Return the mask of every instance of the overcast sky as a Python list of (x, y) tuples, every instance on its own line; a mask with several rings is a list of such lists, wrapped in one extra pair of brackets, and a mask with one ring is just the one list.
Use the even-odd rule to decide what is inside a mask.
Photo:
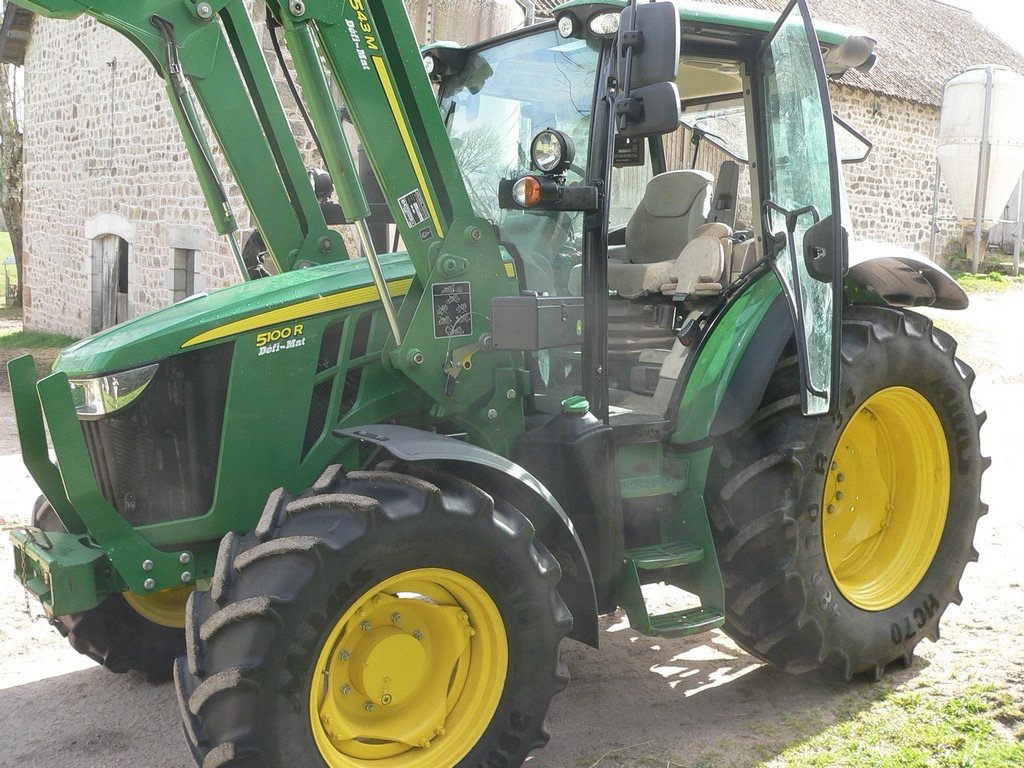
[(1009, 43), (1024, 53), (1024, 3), (1019, 0), (942, 0), (951, 4), (968, 9), (984, 24)]

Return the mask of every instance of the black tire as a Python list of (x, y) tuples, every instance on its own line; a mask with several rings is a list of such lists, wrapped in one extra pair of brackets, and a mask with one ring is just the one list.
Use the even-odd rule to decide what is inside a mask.
[[(56, 616), (50, 623), (64, 636), (75, 650), (115, 673), (137, 672), (153, 683), (162, 683), (171, 680), (174, 660), (183, 653), (185, 648), (185, 634), (183, 629), (167, 627), (149, 620), (141, 615), (120, 595), (111, 595), (94, 608), (84, 612)], [(33, 525), (47, 532), (67, 532), (49, 502), (42, 496), (34, 503), (31, 519)]]
[[(501, 499), (493, 499), (477, 487), (439, 471), (401, 466), (400, 471), (346, 472), (331, 466), (309, 492), (293, 499), (280, 490), (272, 494), (255, 531), (242, 537), (231, 533), (222, 542), (211, 592), (194, 594), (188, 605), (187, 656), (176, 661), (175, 676), (185, 733), (197, 762), (204, 766), (322, 766), (326, 763), (312, 733), (310, 694), (324, 677), (317, 664), (337, 655), (327, 639), (353, 608), (364, 606), (383, 581), (424, 568), (447, 569), (467, 577), (484, 590), (498, 610), (507, 636), (508, 675), (489, 723), (457, 766), (519, 766), (531, 750), (544, 745), (548, 737), (543, 725), (550, 700), (569, 680), (559, 655), (559, 644), (571, 627), (571, 616), (555, 590), (560, 574), (557, 562), (539, 542), (528, 519)], [(444, 750), (444, 732), (433, 741), (431, 755)], [(375, 761), (347, 758), (345, 765), (373, 765)], [(452, 763), (429, 762), (430, 768), (452, 768)], [(322, 695), (335, 695), (330, 678)], [(424, 752), (413, 747), (410, 757)]]
[[(925, 318), (912, 312), (874, 307), (847, 307), (844, 311), (839, 414), (808, 419), (801, 415), (797, 359), (790, 349), (777, 366), (760, 407), (749, 422), (715, 448), (709, 478), (709, 511), (726, 589), (726, 631), (745, 651), (794, 673), (817, 671), (829, 679), (846, 680), (861, 674), (877, 680), (893, 660), (909, 666), (915, 645), (925, 637), (938, 641), (940, 617), (950, 602), (961, 602), (958, 586), (966, 563), (978, 559), (972, 543), (977, 522), (988, 508), (980, 501), (981, 476), (990, 462), (980, 454), (979, 430), (985, 416), (974, 411), (970, 393), (974, 372), (955, 356), (956, 342)], [(906, 387), (920, 394), (937, 416), (950, 458), (949, 505), (937, 547), (914, 589), (896, 603), (866, 610), (846, 597), (829, 568), (822, 521), (836, 510), (822, 511), (824, 489), (842, 431), (869, 397), (893, 387)]]

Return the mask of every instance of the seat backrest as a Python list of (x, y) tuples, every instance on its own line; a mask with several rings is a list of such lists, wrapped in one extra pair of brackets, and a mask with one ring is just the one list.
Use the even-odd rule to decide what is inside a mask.
[(653, 177), (647, 185), (643, 198), (627, 224), (625, 235), (628, 258), (631, 263), (648, 263), (675, 259), (687, 242), (693, 238), (698, 227), (705, 223), (711, 206), (713, 176), (707, 172), (692, 170), (669, 171)]

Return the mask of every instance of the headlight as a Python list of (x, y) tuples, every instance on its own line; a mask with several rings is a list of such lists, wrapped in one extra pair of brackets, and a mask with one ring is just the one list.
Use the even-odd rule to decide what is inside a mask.
[(160, 364), (152, 364), (139, 368), (106, 375), (101, 377), (69, 380), (73, 400), (78, 417), (83, 419), (98, 418), (124, 408), (140, 396), (153, 378)]
[(557, 25), (558, 33), (564, 38), (576, 37), (579, 32), (579, 22), (577, 17), (571, 13), (565, 13), (558, 18)]
[(569, 136), (559, 131), (552, 129), (547, 129), (537, 134), (534, 138), (531, 145), (531, 158), (535, 167), (546, 173), (560, 173), (570, 165), (574, 157), (574, 145)]
[(620, 13), (611, 13), (597, 14), (589, 19), (588, 26), (592, 34), (601, 37), (610, 37), (618, 32), (620, 24)]

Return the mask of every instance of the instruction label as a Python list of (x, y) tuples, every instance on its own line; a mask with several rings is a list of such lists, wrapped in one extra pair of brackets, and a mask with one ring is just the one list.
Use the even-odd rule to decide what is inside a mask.
[(471, 308), (471, 282), (436, 283), (432, 285), (432, 304), (434, 328), (434, 338), (439, 339), (471, 335), (473, 331)]
[(397, 201), (402, 212), (406, 224), (409, 229), (413, 228), (428, 218), (428, 212), (423, 195), (418, 188), (403, 196), (399, 197)]

